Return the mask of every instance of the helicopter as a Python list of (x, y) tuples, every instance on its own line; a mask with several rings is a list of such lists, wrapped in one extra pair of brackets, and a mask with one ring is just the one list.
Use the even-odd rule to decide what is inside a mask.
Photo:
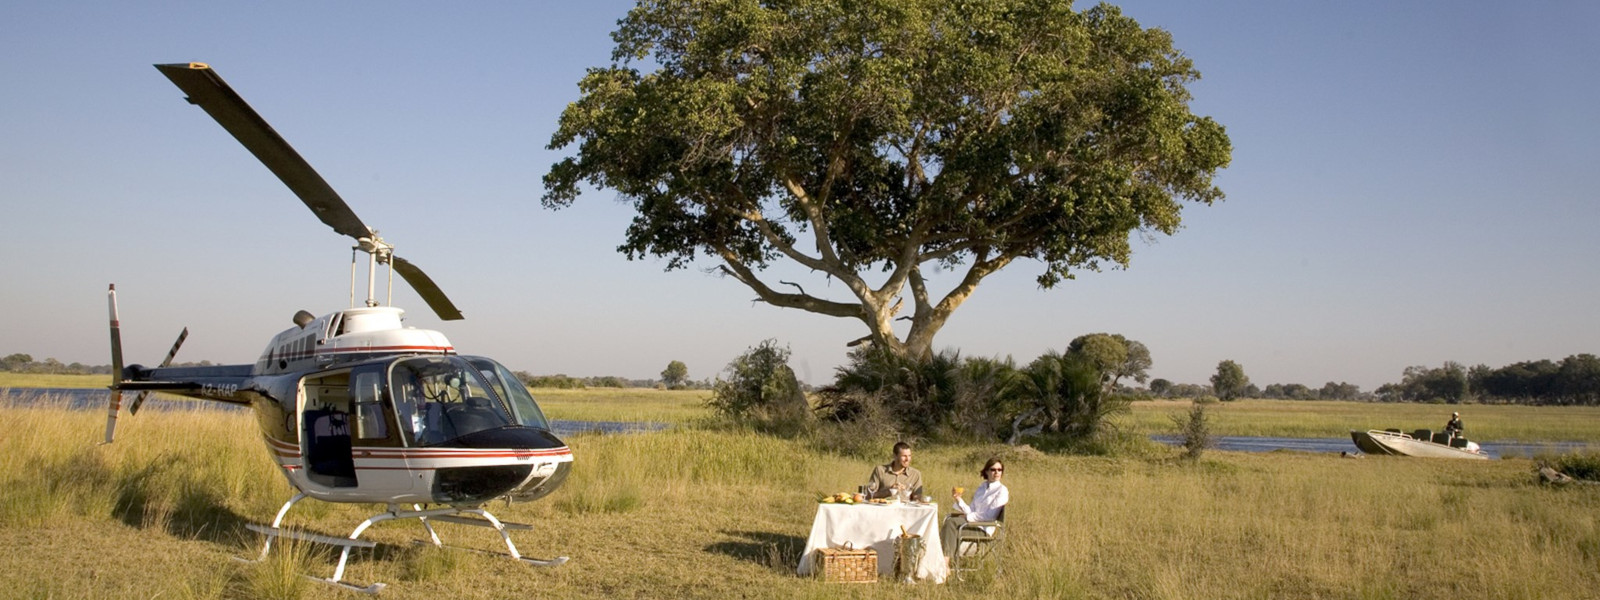
[[(560, 566), (568, 558), (540, 559), (521, 556), (507, 531), (532, 529), (529, 525), (501, 521), (483, 508), (490, 501), (530, 502), (548, 495), (567, 479), (574, 459), (570, 448), (554, 435), (534, 397), (511, 371), (491, 358), (459, 354), (443, 333), (403, 326), (402, 309), (377, 302), (375, 292), (379, 267), (388, 266), (390, 295), (396, 270), (443, 321), (463, 319), (463, 315), (421, 268), (393, 254), (393, 247), (365, 225), (314, 169), (205, 63), (179, 63), (153, 65), (286, 184), (325, 224), (357, 241), (352, 250), (350, 307), (318, 317), (302, 309), (293, 316), (293, 326), (275, 335), (253, 364), (188, 367), (169, 366), (188, 334), (185, 328), (160, 366), (124, 365), (115, 284), (107, 291), (113, 373), (104, 443), (112, 443), (124, 392), (139, 392), (127, 411), (136, 414), (150, 392), (251, 407), (272, 460), (296, 493), (282, 505), (269, 526), (246, 525), (267, 537), (257, 561), (266, 559), (277, 536), (344, 547), (331, 578), (309, 578), (359, 592), (378, 593), (386, 584), (361, 585), (342, 579), (352, 548), (377, 545), (359, 537), (372, 524), (393, 519), (420, 519), (433, 545), (444, 546), (432, 523), (443, 522), (497, 529), (512, 558), (532, 566)], [(329, 502), (385, 504), (386, 510), (363, 521), (344, 539), (281, 527), (289, 509), (305, 498)], [(361, 253), (367, 254), (367, 298), (356, 306), (357, 261)]]

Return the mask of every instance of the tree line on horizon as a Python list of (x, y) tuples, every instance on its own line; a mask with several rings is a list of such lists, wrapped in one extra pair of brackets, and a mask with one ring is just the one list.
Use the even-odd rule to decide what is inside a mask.
[(1467, 367), (1458, 362), (1448, 361), (1439, 367), (1412, 366), (1405, 369), (1399, 383), (1383, 384), (1375, 392), (1378, 401), (1390, 402), (1496, 403), (1509, 404), (1572, 406), (1600, 406), (1600, 358), (1593, 354), (1582, 353), (1569, 356), (1559, 361), (1545, 359), (1519, 362), (1499, 368), (1492, 368), (1483, 364)]
[[(1440, 403), (1474, 403), (1578, 406), (1600, 406), (1600, 357), (1582, 352), (1557, 361), (1546, 359), (1523, 361), (1497, 368), (1482, 364), (1470, 367), (1451, 360), (1439, 367), (1411, 366), (1404, 369), (1400, 382), (1386, 383), (1369, 393), (1348, 382), (1328, 382), (1316, 389), (1299, 383), (1273, 383), (1262, 387), (1244, 380), (1229, 396), (1241, 398)], [(1077, 339), (1068, 351), (1091, 355), (1101, 364), (1116, 364), (1108, 374), (1112, 392), (1136, 400), (1150, 398), (1197, 398), (1221, 395), (1214, 376), (1212, 385), (1174, 382), (1160, 378), (1150, 379), (1146, 385), (1124, 385), (1124, 378), (1142, 384), (1152, 363), (1148, 349), (1141, 343), (1110, 334), (1091, 334)], [(528, 387), (562, 389), (607, 388), (714, 389), (720, 378), (691, 380), (682, 361), (671, 361), (660, 379), (637, 379), (614, 376), (574, 377), (563, 374), (536, 375), (524, 370), (514, 372)], [(24, 352), (0, 357), (0, 372), (47, 374), (111, 374), (111, 366), (64, 363), (52, 357), (39, 360)], [(203, 361), (178, 363), (174, 366), (210, 366), (217, 363)], [(1115, 359), (1119, 349), (1123, 358)]]

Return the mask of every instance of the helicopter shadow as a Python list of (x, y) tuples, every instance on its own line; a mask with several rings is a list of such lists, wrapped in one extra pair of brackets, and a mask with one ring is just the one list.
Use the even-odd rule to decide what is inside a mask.
[(177, 537), (228, 545), (237, 545), (246, 532), (245, 526), (249, 521), (228, 507), (225, 499), (218, 494), (201, 486), (183, 485), (169, 509), (162, 509), (162, 489), (171, 486), (171, 480), (162, 476), (171, 465), (151, 464), (128, 475), (120, 482), (111, 511), (114, 517), (129, 527), (140, 528), (161, 527), (169, 534)]
[(722, 554), (776, 570), (792, 573), (799, 563), (800, 556), (805, 544), (805, 538), (798, 536), (778, 533), (757, 531), (735, 531), (723, 530), (718, 533), (738, 538), (741, 540), (716, 542), (706, 547), (706, 551)]

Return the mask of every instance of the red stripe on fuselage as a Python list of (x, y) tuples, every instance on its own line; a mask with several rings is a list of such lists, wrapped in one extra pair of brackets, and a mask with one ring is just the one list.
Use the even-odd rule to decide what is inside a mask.
[[(410, 459), (415, 460), (434, 459), (511, 458), (547, 458), (573, 455), (569, 447), (542, 449), (498, 449), (363, 447), (352, 447), (353, 458), (374, 459)], [(301, 458), (301, 448), (297, 445), (268, 436), (264, 436), (271, 450), (275, 455), (287, 458)]]

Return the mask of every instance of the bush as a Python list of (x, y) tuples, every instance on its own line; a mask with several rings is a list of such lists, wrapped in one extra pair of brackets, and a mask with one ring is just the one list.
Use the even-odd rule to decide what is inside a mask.
[(1011, 443), (1018, 443), (1023, 436), (1043, 434), (1062, 434), (1069, 438), (1086, 440), (1096, 437), (1106, 427), (1108, 416), (1129, 410), (1129, 400), (1125, 397), (1106, 393), (1101, 384), (1102, 372), (1081, 355), (1049, 352), (1030, 363), (1023, 371), (1018, 396), (1022, 408), (1012, 422)]
[(1198, 460), (1205, 449), (1214, 446), (1214, 441), (1209, 428), (1209, 424), (1206, 413), (1206, 406), (1210, 403), (1196, 401), (1192, 405), (1190, 411), (1186, 414), (1179, 414), (1173, 415), (1174, 422), (1178, 427), (1185, 458), (1189, 460)]
[(1561, 473), (1577, 479), (1589, 481), (1600, 481), (1600, 452), (1579, 452), (1541, 459), (1551, 467)]
[(1064, 438), (1046, 443), (1078, 445), (1100, 437), (1110, 415), (1127, 410), (1130, 398), (1105, 392), (1104, 373), (1084, 355), (1050, 352), (1019, 371), (1010, 359), (962, 358), (957, 351), (940, 352), (923, 362), (868, 348), (853, 351), (847, 364), (839, 368), (834, 384), (819, 392), (818, 413), (840, 424), (857, 420), (870, 405), (901, 434), (964, 442), (1022, 444), (1025, 439)]
[(786, 435), (793, 435), (806, 431), (811, 426), (811, 412), (804, 393), (793, 371), (787, 364), (790, 352), (787, 348), (779, 348), (775, 340), (769, 339), (743, 353), (727, 365), (725, 372), (729, 377), (725, 380), (720, 378), (713, 384), (711, 397), (706, 403), (719, 418), (751, 426), (759, 430)]
[[(825, 418), (841, 425), (865, 419), (880, 430), (891, 430), (903, 435), (982, 443), (1003, 441), (1015, 412), (1016, 369), (1009, 359), (963, 358), (956, 351), (945, 351), (920, 361), (869, 348), (851, 351), (848, 363), (838, 369), (834, 383), (819, 392), (818, 412)], [(865, 412), (876, 411), (867, 419)]]

